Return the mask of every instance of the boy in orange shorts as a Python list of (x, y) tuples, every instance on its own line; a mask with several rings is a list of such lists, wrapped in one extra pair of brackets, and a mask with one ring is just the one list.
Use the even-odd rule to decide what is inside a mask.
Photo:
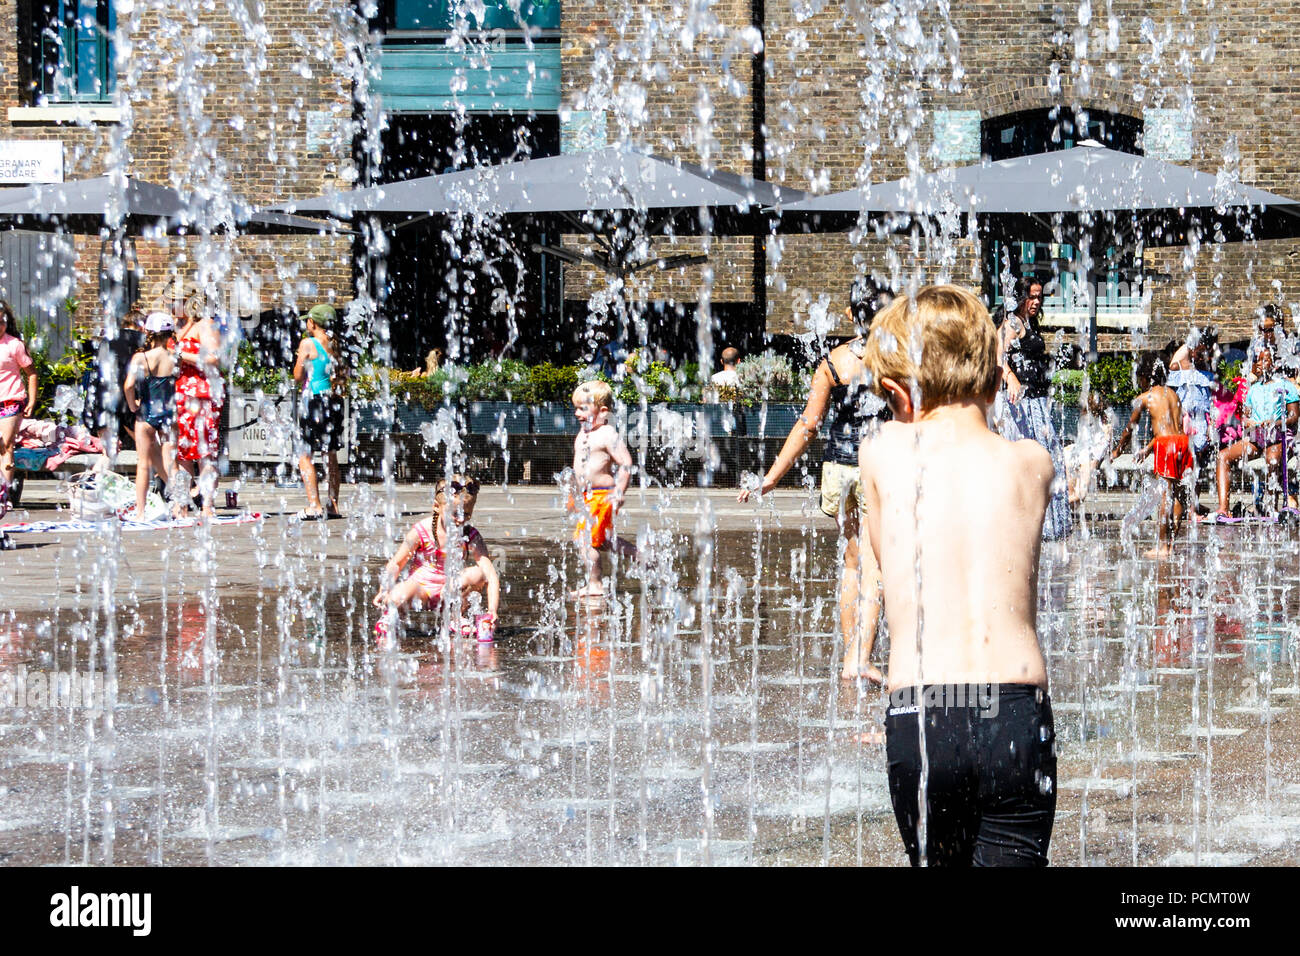
[[(613, 550), (623, 556), (636, 559), (637, 551), (634, 545), (615, 535), (613, 525), (631, 480), (632, 458), (626, 445), (609, 420), (613, 404), (613, 391), (606, 382), (590, 381), (579, 385), (572, 397), (576, 416), (581, 426), (574, 448), (574, 468), (577, 490), (583, 495), (582, 516), (574, 535), (587, 570), (587, 585), (573, 593), (573, 597), (600, 597), (604, 594), (600, 556), (603, 551)], [(577, 503), (570, 497), (569, 510), (575, 510)]]
[(1138, 458), (1139, 462), (1154, 450), (1154, 467), (1157, 477), (1163, 480), (1157, 527), (1158, 547), (1147, 556), (1163, 556), (1169, 554), (1171, 537), (1181, 526), (1187, 487), (1184, 477), (1194, 464), (1189, 438), (1183, 431), (1181, 406), (1176, 392), (1165, 384), (1165, 370), (1155, 353), (1143, 353), (1136, 370), (1137, 384), (1143, 391), (1133, 402), (1132, 414), (1112, 453), (1112, 460), (1124, 452), (1133, 429), (1144, 411), (1150, 416), (1153, 440)]

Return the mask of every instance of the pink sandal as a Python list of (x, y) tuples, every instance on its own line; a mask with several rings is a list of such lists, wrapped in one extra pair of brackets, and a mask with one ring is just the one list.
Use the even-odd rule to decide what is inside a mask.
[(396, 613), (392, 609), (384, 613), (376, 622), (374, 626), (375, 639), (377, 647), (382, 648), (391, 647), (395, 643), (392, 626), (396, 621)]

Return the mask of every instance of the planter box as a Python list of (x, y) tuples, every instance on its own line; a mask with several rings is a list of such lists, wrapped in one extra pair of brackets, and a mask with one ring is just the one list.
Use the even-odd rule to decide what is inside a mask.
[[(228, 411), (228, 430), (226, 438), (226, 459), (231, 462), (279, 463), (296, 461), (297, 419), (300, 399), (296, 390), (279, 397), (264, 396), (260, 401), (255, 393), (246, 392), (231, 385), (228, 391), (226, 407)], [(349, 452), (356, 442), (357, 426), (352, 417), (350, 402), (344, 401), (344, 447), (337, 453), (340, 465), (349, 463)]]
[[(758, 437), (763, 407), (741, 409), (719, 404), (662, 403), (647, 406), (647, 419), (650, 443), (667, 440), (680, 448), (687, 439), (695, 446), (706, 436), (716, 439), (727, 438)], [(510, 402), (473, 402), (456, 409), (465, 435), (491, 435), (503, 427), (506, 435), (575, 436), (580, 428), (569, 403), (546, 403), (532, 407)], [(401, 434), (419, 434), (421, 425), (435, 420), (437, 411), (396, 401), (393, 410), (393, 424), (390, 430), (374, 403), (359, 407), (356, 427), (360, 433), (381, 434), (390, 431)], [(791, 403), (768, 403), (763, 437), (784, 439), (802, 413), (803, 405)], [(630, 444), (640, 443), (639, 406), (619, 406), (613, 421)], [(743, 435), (724, 427), (730, 412), (737, 425), (743, 423)]]
[[(503, 427), (508, 434), (527, 434), (532, 431), (533, 409), (516, 402), (470, 402), (463, 406), (451, 406), (464, 434), (491, 434)], [(438, 418), (439, 408), (427, 408), (402, 402), (393, 402), (393, 423), (390, 428), (380, 406), (368, 403), (357, 412), (356, 430), (369, 434), (383, 434), (391, 431), (400, 434), (420, 434), (420, 425), (431, 423)], [(573, 412), (569, 409), (568, 418), (573, 419)]]
[(526, 434), (530, 432), (532, 415), (528, 406), (513, 402), (500, 402), (476, 401), (468, 404), (465, 417), (467, 421), (469, 434), (491, 435), (502, 428), (508, 434)]
[(752, 437), (762, 436), (770, 438), (787, 436), (797, 421), (804, 407), (802, 404), (785, 403), (768, 403), (766, 407), (766, 420), (763, 422), (763, 406), (757, 406), (746, 409), (748, 435)]
[(382, 434), (389, 431), (389, 423), (379, 407), (372, 403), (366, 403), (358, 406), (356, 419), (358, 432), (362, 434)]
[(743, 437), (748, 425), (746, 410), (738, 405), (709, 403), (705, 404), (671, 403), (667, 407), (674, 412), (692, 415), (696, 418), (697, 433), (704, 433), (713, 438), (730, 437)]
[(539, 435), (576, 435), (579, 429), (572, 405), (567, 403), (544, 403), (532, 408), (532, 433)]
[[(1066, 406), (1054, 402), (1052, 419), (1063, 444), (1071, 444), (1077, 440), (1078, 426), (1081, 415), (1080, 409), (1076, 405)], [(1117, 438), (1129, 419), (1132, 409), (1130, 404), (1112, 406), (1110, 410), (1112, 414), (1115, 427), (1112, 438)], [(1149, 417), (1144, 415), (1133, 431), (1138, 444), (1144, 445), (1151, 440), (1151, 429)]]
[(421, 406), (395, 403), (393, 410), (394, 423), (393, 430), (398, 432), (416, 434), (420, 432), (421, 425), (435, 422), (439, 408), (427, 409)]
[[(472, 435), (465, 439), (466, 470), (487, 482), (507, 480), (512, 484), (553, 485), (556, 474), (573, 464), (573, 441), (566, 435), (508, 435), (504, 449), (486, 436)], [(362, 435), (355, 460), (354, 473), (359, 480), (374, 481), (382, 479), (385, 447), (392, 447), (394, 477), (400, 482), (431, 482), (443, 473), (443, 461), (440, 455), (431, 456), (419, 435), (394, 435), (390, 440), (381, 435)], [(736, 488), (741, 471), (763, 473), (779, 453), (784, 437), (763, 438), (714, 438), (715, 465), (709, 482), (715, 487)], [(646, 471), (634, 481), (696, 487), (705, 483), (704, 461), (684, 455), (674, 455), (661, 446), (648, 449), (645, 457)], [(822, 444), (814, 438), (807, 453), (779, 484), (785, 488), (798, 487), (808, 473), (816, 481), (821, 469)], [(639, 450), (633, 447), (633, 460), (640, 460)]]

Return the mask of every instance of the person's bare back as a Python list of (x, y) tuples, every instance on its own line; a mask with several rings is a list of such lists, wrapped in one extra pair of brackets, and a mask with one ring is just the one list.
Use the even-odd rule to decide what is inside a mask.
[(1046, 671), (1036, 634), (1037, 575), (1042, 527), (1056, 473), (1050, 453), (1033, 439), (1011, 443), (989, 430), (987, 418), (1000, 387), (997, 334), (984, 304), (972, 291), (953, 286), (928, 286), (899, 297), (878, 315), (863, 356), (895, 419), (862, 445), (860, 479), (871, 545), (881, 566), (884, 610), (891, 641), (885, 733), (890, 799), (911, 864), (1046, 866), (1055, 809), (1054, 727)]
[(1142, 394), (1138, 400), (1148, 413), (1151, 423), (1153, 437), (1160, 437), (1183, 434), (1181, 404), (1175, 391), (1170, 387), (1163, 385), (1155, 385)]
[(1140, 462), (1153, 452), (1156, 477), (1164, 480), (1158, 507), (1157, 530), (1158, 543), (1156, 549), (1146, 552), (1148, 557), (1160, 557), (1169, 553), (1172, 539), (1181, 526), (1186, 494), (1182, 476), (1195, 464), (1190, 443), (1183, 430), (1181, 404), (1176, 392), (1163, 383), (1163, 370), (1152, 353), (1148, 353), (1139, 360), (1136, 375), (1139, 386), (1144, 389), (1134, 401), (1130, 419), (1117, 441), (1111, 457), (1116, 458), (1129, 447), (1130, 437), (1145, 411), (1150, 419), (1152, 438), (1136, 457)]
[(1054, 475), (1050, 454), (1033, 440), (1011, 443), (988, 429), (980, 403), (962, 403), (924, 412), (916, 423), (888, 423), (862, 450), (862, 479), (871, 544), (882, 567), (885, 613), (891, 640), (888, 675), (890, 690), (923, 685), (1005, 683), (1047, 687), (1047, 677), (1036, 634), (1037, 570), (1042, 522)]

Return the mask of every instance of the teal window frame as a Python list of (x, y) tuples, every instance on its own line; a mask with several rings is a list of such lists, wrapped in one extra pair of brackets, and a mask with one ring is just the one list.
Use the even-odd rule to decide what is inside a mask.
[(116, 14), (113, 0), (37, 0), (32, 6), (32, 84), (37, 105), (69, 103), (111, 103), (116, 87), (116, 54), (114, 40)]
[[(381, 6), (378, 27), (387, 33), (400, 32), (444, 32), (454, 30), (458, 4), (453, 0), (387, 0)], [(561, 22), (561, 0), (520, 0), (517, 14), (506, 0), (485, 0), (484, 17), (482, 23), (469, 14), (466, 7), (460, 7), (460, 12), (466, 15), (471, 30), (486, 29), (519, 30), (523, 27), (542, 30), (559, 30)]]

